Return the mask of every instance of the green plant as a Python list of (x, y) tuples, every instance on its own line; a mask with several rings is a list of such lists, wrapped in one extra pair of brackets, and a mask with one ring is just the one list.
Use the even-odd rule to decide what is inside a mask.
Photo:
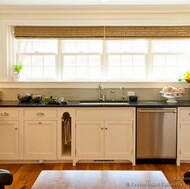
[(23, 64), (21, 63), (17, 63), (19, 64), (14, 65), (14, 72), (18, 73), (18, 74), (22, 71), (23, 67)]

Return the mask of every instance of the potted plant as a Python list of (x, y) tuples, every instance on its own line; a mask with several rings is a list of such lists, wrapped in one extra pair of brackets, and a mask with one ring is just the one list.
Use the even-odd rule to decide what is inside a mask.
[(13, 68), (14, 74), (14, 78), (15, 80), (19, 80), (20, 79), (20, 75), (23, 68), (23, 64), (21, 63), (17, 63), (19, 64), (15, 64)]
[(17, 63), (19, 64), (14, 65), (14, 72), (18, 74), (20, 74), (20, 72), (21, 72), (23, 68), (23, 64), (21, 63)]

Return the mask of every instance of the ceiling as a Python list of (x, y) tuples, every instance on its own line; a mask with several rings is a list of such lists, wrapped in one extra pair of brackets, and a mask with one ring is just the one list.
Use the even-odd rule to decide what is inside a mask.
[(190, 0), (0, 0), (0, 5), (176, 5), (183, 4), (181, 5), (190, 4)]

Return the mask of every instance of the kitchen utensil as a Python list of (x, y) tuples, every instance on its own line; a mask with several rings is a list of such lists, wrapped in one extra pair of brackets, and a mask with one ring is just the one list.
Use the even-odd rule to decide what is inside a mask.
[(33, 102), (40, 102), (42, 99), (42, 95), (37, 95), (33, 94), (32, 97), (31, 97)]
[(129, 101), (132, 102), (137, 102), (138, 98), (137, 96), (129, 96)]
[(31, 94), (27, 94), (21, 93), (16, 95), (18, 96), (17, 97), (20, 102), (29, 102), (31, 99)]

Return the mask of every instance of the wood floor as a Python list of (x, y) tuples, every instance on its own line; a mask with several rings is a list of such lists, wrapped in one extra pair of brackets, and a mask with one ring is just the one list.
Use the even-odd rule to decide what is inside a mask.
[(135, 166), (130, 165), (132, 164), (126, 163), (78, 163), (75, 167), (74, 165), (73, 167), (71, 163), (67, 163), (61, 164), (62, 163), (58, 164), (0, 164), (0, 169), (6, 169), (12, 172), (14, 176), (14, 180), (11, 186), (6, 186), (6, 189), (30, 189), (35, 181), (42, 170), (161, 170), (164, 174), (171, 185), (173, 189), (179, 189), (181, 188), (186, 189), (190, 189), (190, 186), (187, 186), (183, 181), (183, 174), (188, 170), (190, 170), (190, 164), (185, 163), (180, 166), (177, 166), (173, 164), (139, 164)]

